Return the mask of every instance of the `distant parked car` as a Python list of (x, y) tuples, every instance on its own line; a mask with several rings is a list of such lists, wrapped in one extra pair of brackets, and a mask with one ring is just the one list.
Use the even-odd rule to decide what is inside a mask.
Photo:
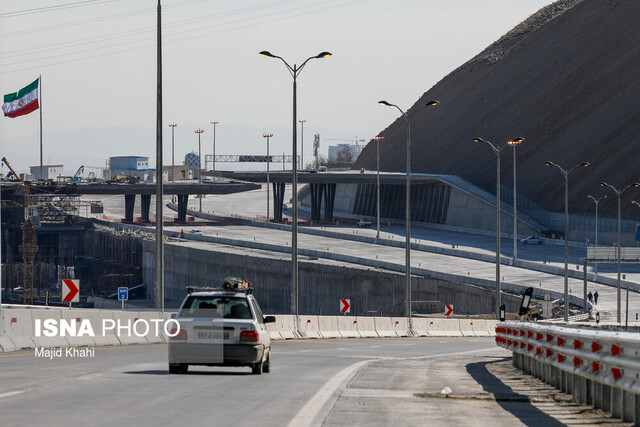
[(193, 234), (203, 234), (202, 231), (203, 230), (196, 229), (192, 229), (190, 232)]
[(371, 221), (363, 219), (362, 219), (358, 221), (358, 226), (361, 227), (371, 227), (372, 224)]
[(534, 244), (541, 245), (545, 242), (544, 241), (541, 237), (535, 236), (529, 236), (520, 240), (521, 243), (526, 245), (529, 244)]

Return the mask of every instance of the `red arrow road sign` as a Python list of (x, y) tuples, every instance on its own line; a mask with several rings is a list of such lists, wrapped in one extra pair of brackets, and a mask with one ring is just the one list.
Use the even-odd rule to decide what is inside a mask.
[(62, 302), (79, 302), (79, 280), (75, 279), (63, 279), (62, 284)]
[(350, 311), (350, 299), (340, 299), (340, 312), (343, 313), (349, 313)]
[(445, 313), (444, 311), (445, 316), (450, 316), (452, 314), (453, 310), (453, 305), (446, 304), (445, 307)]

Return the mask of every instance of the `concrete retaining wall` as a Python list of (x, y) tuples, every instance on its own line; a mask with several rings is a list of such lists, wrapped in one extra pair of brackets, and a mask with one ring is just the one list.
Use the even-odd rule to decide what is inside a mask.
[[(265, 312), (280, 314), (291, 313), (291, 263), (289, 254), (268, 253), (256, 254), (239, 249), (228, 250), (215, 246), (204, 249), (191, 247), (180, 244), (166, 243), (165, 248), (165, 307), (177, 307), (184, 297), (187, 287), (220, 286), (211, 279), (232, 276), (240, 276), (252, 282), (255, 288), (255, 294)], [(376, 260), (369, 260), (378, 263), (377, 267), (389, 270), (382, 271), (351, 264), (341, 265), (320, 260), (311, 260), (301, 254), (299, 258), (299, 311), (307, 315), (339, 315), (339, 299), (351, 298), (351, 313), (357, 315), (369, 314), (372, 310), (385, 316), (404, 314), (405, 282), (403, 267)], [(457, 314), (480, 314), (495, 306), (494, 281), (468, 278), (463, 281), (455, 275), (440, 274), (441, 278), (426, 269), (414, 268), (416, 273), (428, 277), (414, 277), (412, 296), (415, 301), (440, 301), (445, 304), (454, 304)], [(155, 278), (154, 243), (144, 241), (143, 246), (143, 279), (152, 293)], [(506, 294), (502, 297), (508, 312), (518, 311), (521, 298)], [(525, 286), (503, 284), (503, 290), (522, 293)], [(351, 262), (346, 257), (343, 262)]]

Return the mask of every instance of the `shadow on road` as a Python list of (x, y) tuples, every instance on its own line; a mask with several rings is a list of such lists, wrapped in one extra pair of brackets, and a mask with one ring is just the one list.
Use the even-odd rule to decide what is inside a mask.
[(501, 362), (512, 359), (508, 357), (501, 359), (467, 364), (466, 369), (470, 376), (479, 384), (483, 387), (484, 391), (494, 395), (497, 403), (506, 411), (518, 418), (524, 424), (530, 426), (562, 426), (565, 425), (533, 405), (530, 401), (529, 396), (517, 393), (510, 387), (504, 383), (487, 369), (488, 364)]
[[(232, 371), (203, 371), (191, 370), (183, 374), (178, 374), (175, 376), (186, 375), (208, 375), (231, 376), (248, 376), (253, 374), (249, 371), (248, 372)], [(143, 375), (169, 375), (168, 370), (144, 370), (142, 371), (130, 371), (124, 372), (124, 374)]]

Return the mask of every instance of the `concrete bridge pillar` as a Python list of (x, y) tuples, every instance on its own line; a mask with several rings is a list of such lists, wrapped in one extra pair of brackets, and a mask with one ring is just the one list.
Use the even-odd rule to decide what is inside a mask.
[(133, 216), (135, 201), (135, 194), (125, 194), (125, 220), (129, 222), (133, 222)]
[(149, 217), (151, 201), (151, 195), (143, 195), (145, 194), (141, 195), (141, 217), (143, 222), (149, 222)]
[(274, 202), (273, 207), (273, 217), (275, 221), (280, 222), (282, 221), (282, 213), (283, 215), (282, 209), (284, 202), (285, 183), (277, 183), (272, 183), (273, 189), (273, 198)]
[(324, 187), (324, 220), (330, 221), (333, 219), (334, 203), (335, 202), (336, 184), (334, 183), (332, 184), (326, 184)]
[(320, 221), (321, 213), (321, 206), (323, 195), (325, 190), (326, 184), (318, 184), (310, 183), (311, 203), (311, 221)]
[(186, 216), (188, 200), (188, 194), (183, 194), (185, 195), (179, 195), (177, 196), (178, 202), (178, 222), (186, 222)]

